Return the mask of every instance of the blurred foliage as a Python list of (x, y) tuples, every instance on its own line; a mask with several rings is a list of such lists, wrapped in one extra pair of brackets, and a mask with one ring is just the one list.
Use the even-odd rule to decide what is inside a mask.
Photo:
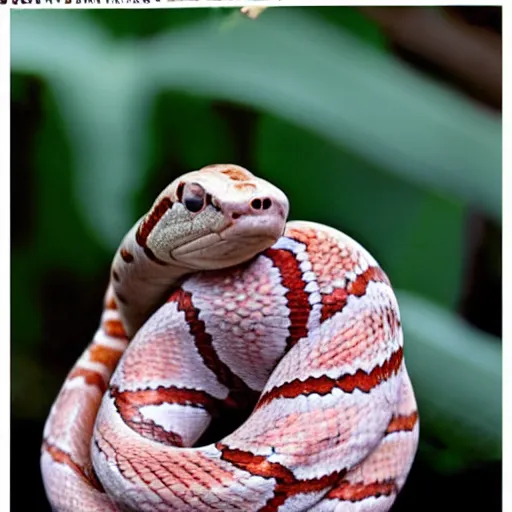
[[(13, 120), (13, 136), (22, 150), (16, 155), (13, 240), (12, 255), (13, 409), (14, 416), (44, 419), (66, 371), (93, 334), (111, 256), (124, 234), (165, 184), (181, 173), (215, 162), (234, 162), (246, 166), (285, 189), (291, 201), (291, 218), (322, 221), (348, 233), (368, 248), (381, 263), (398, 291), (406, 339), (406, 358), (417, 393), (422, 424), (421, 455), (440, 471), (459, 468), (476, 461), (501, 458), (501, 340), (472, 326), (458, 315), (471, 256), (466, 239), (468, 214), (475, 209), (500, 228), (501, 220), (501, 118), (396, 59), (377, 25), (352, 8), (269, 8), (256, 21), (245, 18), (236, 9), (217, 9), (12, 11), (12, 102), (21, 117)], [(76, 306), (75, 329), (52, 339), (46, 327), (48, 315), (59, 317), (60, 303)], [(54, 275), (61, 272), (98, 302), (96, 308), (79, 308), (85, 299), (58, 295)], [(49, 353), (61, 361), (48, 369)], [(492, 263), (500, 274), (499, 251)]]

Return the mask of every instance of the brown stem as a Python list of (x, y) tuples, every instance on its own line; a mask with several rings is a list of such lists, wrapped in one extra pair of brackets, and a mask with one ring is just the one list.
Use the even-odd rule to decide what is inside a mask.
[(378, 24), (393, 42), (408, 51), (418, 55), (433, 63), (463, 84), (471, 92), (495, 107), (501, 108), (502, 88), (502, 49), (501, 38), (496, 34), (482, 28), (465, 23), (455, 17), (446, 15), (438, 9), (413, 7), (360, 7), (363, 13)]

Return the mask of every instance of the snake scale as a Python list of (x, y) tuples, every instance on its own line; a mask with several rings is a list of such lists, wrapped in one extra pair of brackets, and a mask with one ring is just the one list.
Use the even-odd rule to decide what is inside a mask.
[[(332, 228), (314, 222), (288, 221), (289, 202), (281, 190), (239, 166), (218, 164), (193, 171), (174, 180), (124, 238), (113, 261), (100, 324), (93, 339), (66, 378), (46, 421), (40, 463), (46, 492), (54, 512), (114, 511), (381, 512), (389, 510), (408, 476), (418, 445), (419, 423), (415, 397), (403, 358), (403, 338), (398, 304), (387, 276), (369, 253), (348, 236)], [(238, 428), (217, 442), (194, 446), (211, 424), (220, 421), (235, 408), (252, 407), (250, 415)]]

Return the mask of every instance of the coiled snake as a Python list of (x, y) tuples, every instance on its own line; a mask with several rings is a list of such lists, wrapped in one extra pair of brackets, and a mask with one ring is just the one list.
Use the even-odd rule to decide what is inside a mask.
[[(288, 201), (283, 191), (236, 165), (212, 165), (175, 179), (159, 196), (150, 210), (127, 234), (114, 257), (99, 330), (69, 374), (51, 410), (44, 432), (41, 465), (45, 488), (53, 509), (60, 512), (109, 511), (190, 511), (373, 512), (389, 510), (404, 483), (416, 453), (419, 427), (415, 398), (403, 358), (403, 339), (398, 305), (388, 279), (371, 255), (356, 242), (333, 228), (310, 222), (287, 222)], [(259, 397), (250, 417), (234, 432), (207, 446), (192, 447), (215, 418), (251, 403), (252, 396)]]

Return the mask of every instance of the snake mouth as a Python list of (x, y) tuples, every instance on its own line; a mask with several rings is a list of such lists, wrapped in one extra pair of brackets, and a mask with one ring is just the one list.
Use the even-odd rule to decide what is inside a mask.
[(209, 233), (188, 242), (170, 251), (170, 257), (179, 264), (194, 270), (204, 270), (225, 268), (245, 262), (272, 246), (282, 234), (284, 230), (284, 222), (277, 223), (266, 222), (260, 217), (256, 222), (246, 219), (234, 221), (220, 231)]
[(234, 242), (244, 239), (250, 240), (251, 239), (272, 240), (271, 245), (277, 241), (284, 233), (286, 223), (286, 219), (284, 215), (244, 215), (232, 221), (219, 232), (219, 236), (226, 241), (231, 240)]
[[(188, 244), (188, 246), (180, 248), (179, 252), (175, 251), (172, 256), (177, 261), (192, 269), (199, 270), (217, 269), (224, 268), (239, 264), (249, 260), (270, 246), (274, 243), (274, 238), (252, 237), (241, 237), (236, 245), (230, 240), (224, 240), (219, 238), (213, 242), (209, 238), (207, 247), (201, 247), (196, 244)], [(241, 253), (239, 243), (244, 245)]]

